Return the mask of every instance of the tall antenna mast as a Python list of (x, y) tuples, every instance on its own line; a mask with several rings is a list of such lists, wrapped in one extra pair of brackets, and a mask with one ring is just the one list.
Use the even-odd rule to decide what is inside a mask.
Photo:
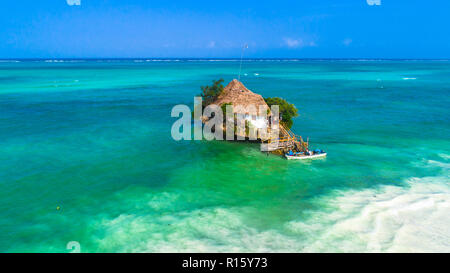
[(245, 44), (242, 49), (240, 62), (240, 66), (239, 71), (238, 80), (240, 80), (241, 70), (242, 66), (242, 62), (244, 51), (247, 47), (248, 49), (248, 44)]

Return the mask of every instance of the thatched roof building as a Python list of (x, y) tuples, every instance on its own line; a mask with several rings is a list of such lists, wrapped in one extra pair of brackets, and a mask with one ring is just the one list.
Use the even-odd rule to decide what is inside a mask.
[[(262, 105), (265, 109), (269, 109), (269, 107), (262, 96), (258, 94), (254, 93), (248, 89), (238, 80), (234, 79), (226, 86), (219, 97), (212, 103), (220, 106), (226, 103), (231, 103), (233, 106), (233, 112), (241, 114), (247, 114), (248, 112), (244, 109), (252, 106), (256, 107), (256, 112)], [(241, 108), (236, 106), (243, 106)]]
[[(297, 145), (301, 145), (296, 138), (296, 136), (289, 132), (280, 124), (276, 123), (275, 129), (271, 128), (273, 121), (272, 113), (267, 112), (270, 108), (261, 95), (254, 93), (248, 89), (238, 80), (234, 79), (226, 86), (216, 100), (211, 103), (220, 106), (227, 103), (231, 103), (232, 105), (233, 112), (245, 120), (255, 128), (261, 129), (268, 128), (267, 134), (261, 135), (259, 132), (257, 139), (261, 140), (261, 142), (266, 142), (261, 144), (261, 151), (273, 151), (291, 149)], [(249, 134), (244, 131), (242, 137), (246, 138)], [(274, 139), (278, 139), (282, 142), (277, 141), (272, 143)], [(202, 117), (203, 122), (207, 120)], [(240, 133), (236, 132), (234, 133), (237, 135)]]

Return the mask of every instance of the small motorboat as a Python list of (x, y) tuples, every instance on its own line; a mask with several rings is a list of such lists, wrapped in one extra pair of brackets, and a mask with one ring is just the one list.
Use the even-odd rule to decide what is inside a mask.
[(288, 152), (290, 153), (285, 154), (286, 159), (291, 160), (311, 159), (317, 158), (321, 158), (326, 157), (327, 153), (322, 150), (317, 149), (313, 151), (295, 153), (291, 151)]

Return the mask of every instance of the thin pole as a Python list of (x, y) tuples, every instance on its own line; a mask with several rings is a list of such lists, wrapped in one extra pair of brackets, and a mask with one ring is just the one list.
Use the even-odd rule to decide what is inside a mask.
[(239, 81), (240, 79), (242, 64), (242, 61), (245, 48), (248, 48), (248, 46), (249, 45), (245, 44), (242, 49), (241, 54), (240, 65), (238, 79)]

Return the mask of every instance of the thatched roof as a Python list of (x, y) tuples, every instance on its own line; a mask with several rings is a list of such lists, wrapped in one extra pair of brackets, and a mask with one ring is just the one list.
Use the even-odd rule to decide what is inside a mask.
[(212, 103), (220, 106), (225, 103), (232, 103), (233, 107), (233, 111), (236, 113), (240, 113), (244, 114), (247, 112), (237, 107), (239, 105), (245, 108), (249, 107), (251, 105), (255, 106), (257, 111), (262, 104), (265, 107), (269, 108), (261, 95), (254, 93), (245, 87), (239, 80), (233, 79), (224, 89), (220, 96)]

